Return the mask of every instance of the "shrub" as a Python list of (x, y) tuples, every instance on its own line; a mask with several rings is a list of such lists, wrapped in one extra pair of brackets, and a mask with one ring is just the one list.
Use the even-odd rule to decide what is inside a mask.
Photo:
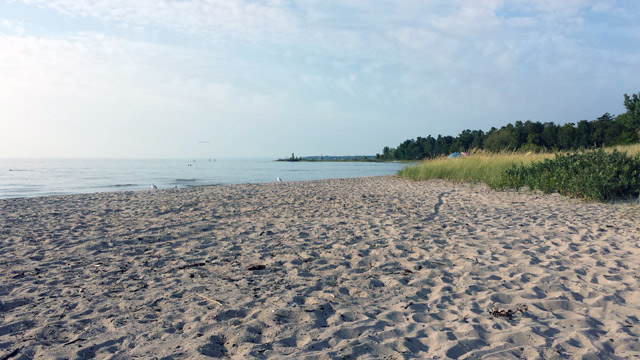
[(601, 150), (589, 152), (564, 155), (559, 154), (553, 159), (547, 159), (527, 165), (514, 166), (505, 172), (496, 188), (512, 188), (519, 189), (525, 186), (533, 190), (539, 190), (546, 193), (557, 192), (564, 195), (592, 200), (602, 201), (623, 198), (636, 198), (640, 193), (640, 154), (629, 156), (625, 153), (615, 150), (610, 153)]

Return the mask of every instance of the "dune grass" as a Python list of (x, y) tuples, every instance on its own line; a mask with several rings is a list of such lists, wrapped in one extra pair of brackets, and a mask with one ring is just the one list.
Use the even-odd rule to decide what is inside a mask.
[(608, 152), (612, 152), (614, 149), (620, 152), (622, 152), (626, 153), (631, 156), (638, 154), (640, 154), (640, 143), (637, 144), (627, 145), (616, 146), (614, 147), (605, 148), (604, 150)]
[(637, 197), (640, 186), (640, 144), (634, 144), (571, 154), (502, 152), (497, 154), (478, 151), (473, 152), (471, 156), (454, 159), (443, 157), (424, 161), (419, 165), (407, 167), (401, 170), (398, 175), (413, 180), (443, 179), (456, 182), (483, 182), (493, 189), (516, 188), (526, 187), (547, 192), (557, 192), (570, 196), (583, 198), (589, 200), (605, 201), (618, 197)]
[(470, 156), (453, 159), (443, 157), (427, 160), (418, 165), (406, 167), (401, 170), (398, 175), (413, 180), (443, 179), (456, 182), (483, 182), (492, 187), (498, 187), (501, 183), (501, 178), (503, 173), (515, 165), (527, 165), (532, 163), (541, 161), (547, 158), (553, 158), (554, 154), (549, 153), (525, 154), (512, 152), (492, 153), (481, 151), (473, 151)]

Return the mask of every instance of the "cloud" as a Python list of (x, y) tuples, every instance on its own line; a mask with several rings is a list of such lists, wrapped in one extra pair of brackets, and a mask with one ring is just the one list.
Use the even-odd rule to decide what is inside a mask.
[[(204, 136), (211, 141), (208, 151), (227, 156), (256, 156), (257, 148), (264, 147), (263, 155), (280, 156), (291, 150), (291, 144), (283, 144), (279, 136), (288, 136), (301, 147), (305, 144), (321, 142), (319, 136), (337, 131), (353, 118), (338, 103), (324, 95), (320, 98), (309, 97), (303, 101), (292, 87), (297, 83), (277, 70), (271, 77), (263, 75), (264, 68), (258, 64), (236, 60), (234, 53), (196, 50), (134, 41), (88, 32), (52, 38), (0, 35), (0, 50), (7, 60), (0, 67), (0, 106), (3, 110), (3, 131), (0, 135), (0, 152), (5, 156), (40, 156), (71, 157), (80, 155), (84, 157), (155, 157), (198, 156), (203, 147), (197, 141)], [(314, 132), (307, 132), (305, 127), (315, 123), (321, 126)], [(342, 87), (335, 86), (334, 91), (348, 92), (349, 80)], [(239, 142), (252, 145), (239, 147)], [(264, 137), (275, 132), (279, 135)]]
[[(164, 144), (189, 142), (203, 131), (216, 129), (215, 138), (224, 144), (224, 133), (235, 132), (249, 120), (263, 113), (274, 113), (269, 107), (278, 106), (272, 101), (265, 101), (265, 95), (234, 86), (225, 80), (216, 81), (213, 74), (203, 73), (199, 78), (190, 72), (195, 68), (203, 68), (209, 65), (222, 67), (233, 73), (233, 65), (221, 63), (214, 65), (211, 58), (199, 53), (156, 45), (127, 41), (98, 34), (85, 33), (64, 39), (0, 36), (0, 50), (6, 59), (0, 67), (0, 77), (4, 80), (0, 90), (0, 105), (3, 109), (3, 122), (11, 131), (3, 132), (2, 153), (9, 156), (18, 150), (29, 148), (42, 151), (40, 144), (47, 144), (58, 138), (62, 144), (75, 144), (75, 149), (85, 149), (84, 153), (98, 156), (111, 144), (114, 149), (122, 148), (124, 152), (134, 151), (151, 157), (170, 156)], [(16, 145), (15, 134), (31, 134)], [(70, 156), (65, 151), (58, 148), (59, 156)], [(144, 148), (139, 147), (140, 139), (146, 139)], [(49, 149), (48, 154), (56, 154), (55, 150)]]
[(320, 61), (349, 58), (368, 63), (372, 62), (403, 63), (410, 66), (418, 61), (423, 62), (425, 53), (435, 60), (432, 66), (457, 63), (456, 59), (475, 57), (474, 51), (483, 47), (483, 55), (487, 57), (486, 48), (492, 48), (503, 67), (513, 62), (504, 62), (505, 54), (497, 54), (495, 50), (502, 44), (514, 56), (528, 57), (532, 53), (539, 54), (539, 42), (545, 42), (552, 46), (572, 43), (577, 31), (584, 26), (584, 14), (592, 8), (602, 12), (613, 6), (610, 2), (590, 0), (569, 0), (565, 1), (537, 0), (533, 1), (511, 0), (472, 1), (464, 0), (426, 2), (399, 0), (376, 1), (346, 0), (335, 1), (303, 0), (253, 1), (237, 0), (22, 0), (26, 3), (51, 9), (69, 17), (97, 19), (113, 26), (144, 29), (143, 33), (153, 33), (154, 29), (198, 37), (204, 44), (221, 43), (231, 47), (247, 46), (262, 52), (287, 53), (316, 58)]
[[(93, 148), (96, 155), (109, 142), (127, 141), (127, 148), (156, 157), (154, 151), (171, 154), (166, 145), (175, 137), (200, 140), (201, 133), (211, 133), (212, 146), (221, 151), (233, 152), (235, 138), (285, 154), (277, 137), (281, 135), (303, 147), (321, 143), (324, 135), (356, 148), (352, 133), (383, 145), (418, 134), (454, 134), (464, 128), (487, 128), (520, 118), (544, 121), (574, 121), (593, 112), (593, 108), (616, 112), (598, 102), (580, 103), (589, 93), (614, 91), (615, 100), (632, 86), (635, 66), (640, 60), (638, 41), (637, 5), (625, 5), (626, 17), (621, 17), (620, 1), (571, 0), (564, 2), (511, 0), (472, 1), (468, 0), (439, 1), (291, 0), (244, 1), (240, 0), (23, 0), (23, 8), (37, 8), (49, 21), (29, 23), (28, 19), (0, 19), (0, 51), (5, 59), (0, 65), (0, 105), (12, 120), (12, 129), (25, 130), (30, 126), (32, 134), (54, 134), (68, 143)], [(140, 137), (148, 138), (146, 149), (135, 144)], [(175, 146), (189, 149), (191, 140), (180, 141)], [(56, 21), (76, 25), (56, 27)], [(388, 130), (384, 124), (390, 121), (397, 125)], [(105, 26), (86, 28), (96, 22)]]
[(0, 33), (6, 33), (19, 36), (25, 34), (25, 30), (22, 24), (19, 23), (8, 19), (0, 18)]
[(285, 34), (296, 27), (296, 21), (285, 1), (250, 2), (241, 0), (163, 0), (157, 1), (153, 0), (24, 0), (24, 2), (55, 10), (67, 16), (98, 19), (105, 22), (119, 24), (130, 27), (157, 27), (181, 31), (192, 34), (200, 34), (217, 37), (233, 35), (244, 36), (262, 34)]

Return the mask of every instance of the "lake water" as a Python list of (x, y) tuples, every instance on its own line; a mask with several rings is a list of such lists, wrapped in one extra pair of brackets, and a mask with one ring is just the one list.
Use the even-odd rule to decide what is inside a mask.
[(153, 182), (158, 188), (186, 187), (208, 185), (275, 182), (278, 176), (284, 181), (294, 181), (386, 175), (394, 174), (406, 165), (395, 163), (341, 162), (279, 162), (269, 159), (214, 159), (188, 160), (96, 160), (84, 159), (80, 160), (32, 159), (0, 159), (0, 198), (21, 197), (116, 191), (148, 190)]

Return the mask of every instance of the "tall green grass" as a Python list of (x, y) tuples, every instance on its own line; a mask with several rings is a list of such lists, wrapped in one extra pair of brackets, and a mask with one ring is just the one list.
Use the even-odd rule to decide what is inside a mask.
[(444, 179), (456, 182), (483, 182), (494, 189), (529, 187), (547, 192), (556, 191), (569, 196), (580, 197), (591, 200), (606, 200), (616, 197), (638, 196), (637, 191), (640, 185), (640, 174), (636, 174), (636, 165), (640, 159), (640, 144), (635, 144), (571, 155), (550, 153), (526, 154), (514, 152), (492, 153), (477, 151), (466, 157), (451, 159), (444, 157), (425, 161), (418, 165), (404, 168), (399, 172), (399, 176), (414, 180)]
[(627, 153), (627, 154), (632, 156), (636, 154), (640, 154), (640, 143), (638, 144), (626, 145), (617, 146), (603, 149), (608, 152), (612, 152), (614, 150), (621, 152)]
[(500, 186), (502, 182), (501, 178), (503, 173), (514, 166), (521, 165), (527, 165), (537, 161), (541, 161), (547, 158), (553, 158), (553, 154), (526, 154), (507, 152), (495, 154), (476, 151), (467, 157), (460, 157), (456, 159), (451, 159), (444, 157), (435, 159), (427, 160), (418, 165), (403, 168), (397, 175), (413, 180), (443, 179), (458, 182), (483, 182), (492, 187)]

